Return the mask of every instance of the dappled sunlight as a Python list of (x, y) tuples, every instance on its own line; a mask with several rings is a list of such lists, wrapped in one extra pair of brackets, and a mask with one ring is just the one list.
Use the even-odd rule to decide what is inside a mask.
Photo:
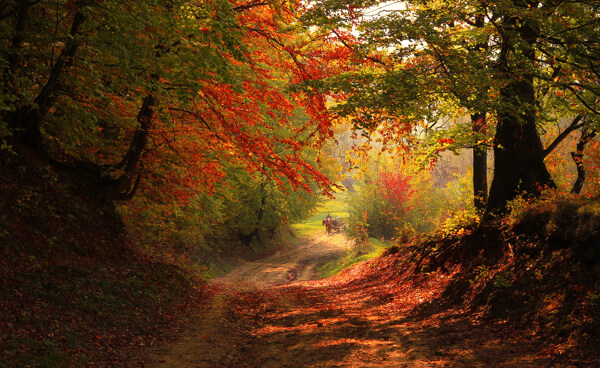
[(248, 368), (409, 367), (600, 367), (600, 109), (600, 0), (481, 1), (363, 0), (72, 1), (4, 0), (0, 12), (0, 367)]
[[(282, 366), (293, 361), (303, 366), (320, 367), (350, 366), (425, 367), (438, 366), (442, 367), (487, 366), (508, 367), (525, 365), (530, 367), (545, 366), (548, 361), (537, 355), (535, 349), (504, 330), (503, 325), (483, 325), (476, 315), (466, 315), (463, 311), (450, 309), (423, 314), (422, 310), (432, 306), (459, 271), (458, 266), (447, 273), (437, 272), (426, 275), (414, 275), (412, 268), (402, 268), (397, 256), (393, 255), (362, 263), (332, 278), (291, 283), (262, 290), (259, 294), (260, 305), (255, 305), (262, 311), (259, 324), (248, 332), (259, 339), (262, 346), (277, 346), (277, 355), (263, 357)], [(270, 354), (268, 348), (260, 354)]]

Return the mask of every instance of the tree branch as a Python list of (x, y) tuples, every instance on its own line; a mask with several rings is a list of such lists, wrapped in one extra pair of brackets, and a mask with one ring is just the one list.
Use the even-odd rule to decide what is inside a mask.
[[(342, 36), (335, 30), (331, 32), (334, 33), (339, 41), (347, 48), (355, 52), (356, 52), (356, 50), (344, 40)], [(387, 64), (381, 60), (370, 56), (365, 56), (365, 58), (373, 62), (381, 65), (385, 67), (387, 66)]]
[(251, 2), (247, 4), (238, 6), (233, 8), (232, 10), (238, 12), (246, 10), (248, 10), (255, 7), (269, 5), (269, 3), (265, 1), (260, 1), (258, 2)]
[(554, 140), (547, 148), (543, 150), (543, 158), (547, 157), (571, 132), (578, 129), (584, 125), (584, 123), (579, 124), (579, 121), (584, 117), (581, 115), (577, 115), (565, 130), (558, 135)]
[(74, 58), (80, 44), (80, 42), (77, 38), (80, 29), (85, 20), (85, 16), (81, 12), (77, 12), (74, 16), (68, 40), (65, 47), (57, 59), (51, 70), (51, 75), (47, 82), (34, 100), (34, 101), (38, 107), (37, 109), (40, 115), (45, 115), (50, 108), (56, 97), (55, 95), (57, 90), (60, 85), (60, 79), (65, 69), (72, 66)]

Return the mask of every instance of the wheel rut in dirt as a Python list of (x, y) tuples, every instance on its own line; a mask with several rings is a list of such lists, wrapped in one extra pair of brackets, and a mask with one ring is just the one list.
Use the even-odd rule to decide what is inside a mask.
[[(316, 279), (319, 275), (318, 268), (331, 260), (344, 255), (351, 242), (342, 234), (316, 234), (300, 239), (295, 245), (279, 250), (275, 254), (260, 260), (243, 263), (225, 275), (215, 280), (214, 284), (219, 291), (215, 295), (190, 321), (175, 341), (169, 345), (154, 350), (143, 364), (144, 367), (235, 367), (251, 366), (249, 362), (255, 362), (261, 366), (269, 365), (269, 353), (275, 353), (277, 346), (259, 349), (260, 335), (251, 332), (259, 325), (266, 312), (275, 310), (275, 306), (263, 304), (261, 293), (275, 286)], [(287, 309), (294, 308), (284, 297), (277, 304)]]
[(343, 235), (344, 234), (314, 234), (309, 237), (300, 239), (296, 245), (280, 250), (269, 257), (251, 262), (246, 262), (237, 267), (226, 275), (218, 279), (217, 282), (231, 284), (254, 284), (258, 286), (282, 285), (294, 281), (304, 281), (317, 279), (319, 275), (318, 268), (331, 260), (342, 256), (351, 245), (350, 240)]

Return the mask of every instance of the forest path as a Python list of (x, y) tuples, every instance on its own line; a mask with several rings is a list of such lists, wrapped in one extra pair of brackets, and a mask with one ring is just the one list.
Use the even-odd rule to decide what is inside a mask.
[(317, 275), (315, 264), (321, 264), (344, 251), (347, 241), (342, 234), (329, 235), (315, 235), (263, 260), (244, 264), (215, 282), (218, 292), (190, 321), (174, 342), (157, 348), (141, 366), (156, 368), (246, 367), (250, 368), (321, 367), (548, 367), (550, 362), (538, 357), (539, 349), (500, 325), (491, 325), (461, 311), (435, 311), (422, 315), (414, 314), (416, 307), (436, 294), (444, 280), (425, 281), (421, 284), (395, 284), (377, 271), (383, 267), (395, 273), (392, 258), (368, 261), (330, 279), (313, 280)]
[(295, 281), (315, 280), (319, 277), (318, 269), (329, 261), (342, 256), (351, 245), (351, 241), (341, 233), (324, 234), (315, 232), (308, 236), (300, 238), (296, 244), (287, 247), (264, 259), (243, 263), (224, 276), (215, 281), (227, 284), (248, 284), (257, 286), (279, 285)]

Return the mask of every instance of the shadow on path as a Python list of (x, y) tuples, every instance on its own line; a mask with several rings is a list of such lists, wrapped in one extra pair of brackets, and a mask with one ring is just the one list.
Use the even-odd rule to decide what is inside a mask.
[(341, 235), (316, 235), (311, 239), (258, 262), (249, 262), (219, 280), (221, 290), (173, 344), (162, 348), (149, 358), (144, 367), (176, 368), (181, 367), (254, 367), (258, 368), (313, 367), (568, 367), (540, 357), (541, 348), (525, 337), (506, 334), (502, 324), (495, 324), (459, 310), (450, 309), (424, 314), (417, 313), (419, 305), (436, 300), (451, 281), (450, 275), (425, 276), (409, 278), (392, 257), (367, 261), (333, 278), (309, 281), (317, 276), (315, 264), (345, 251), (347, 240)]

